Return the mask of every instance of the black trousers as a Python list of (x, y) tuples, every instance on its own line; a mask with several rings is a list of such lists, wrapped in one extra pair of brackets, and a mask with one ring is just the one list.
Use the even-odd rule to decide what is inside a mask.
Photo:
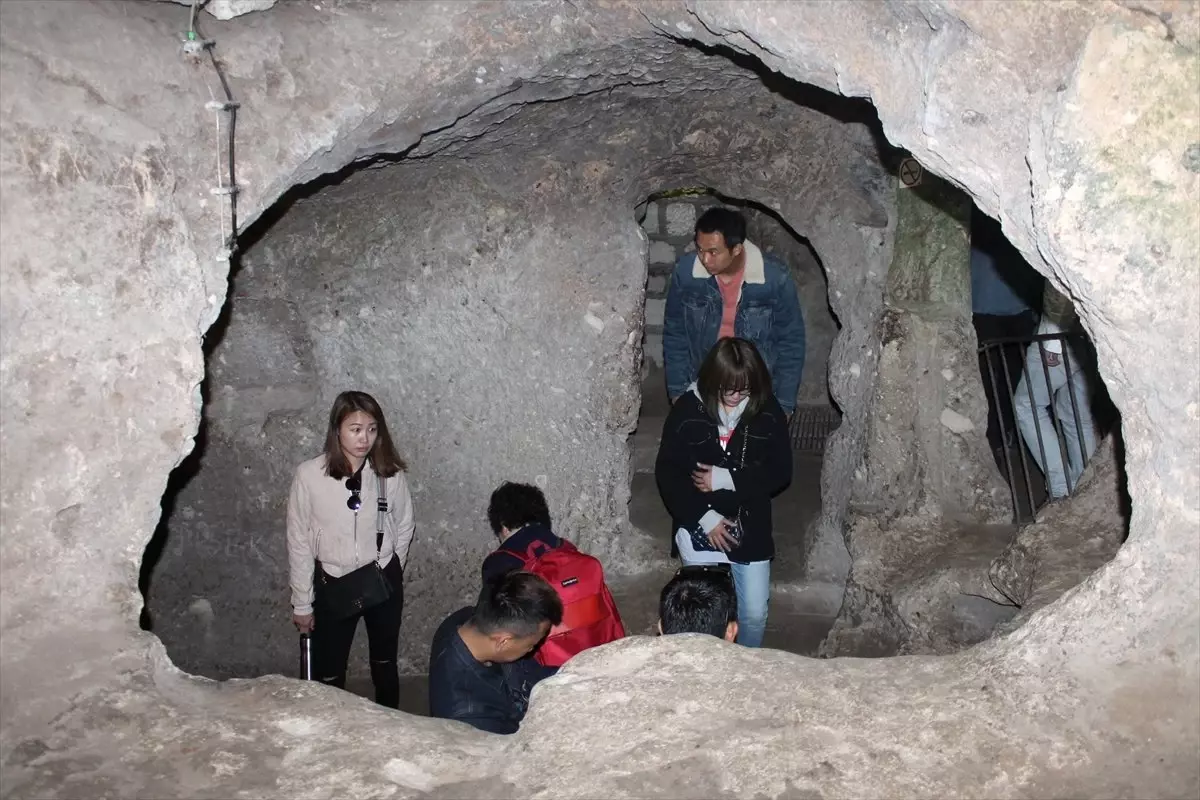
[[(996, 346), (979, 354), (979, 368), (989, 407), (987, 437), (993, 449), (1003, 448), (1009, 443), (1016, 441), (1016, 426), (1012, 394), (1021, 378), (1025, 352), (1024, 343), (1015, 342)], [(1027, 338), (1035, 335), (1038, 323), (1036, 315), (1031, 311), (1015, 315), (973, 315), (973, 323), (981, 346), (994, 339), (1013, 338)], [(1000, 420), (1009, 441), (1002, 434)], [(1005, 369), (1010, 377), (1006, 385)]]
[[(403, 605), (403, 571), (398, 557), (393, 557), (383, 571), (393, 589), (392, 596), (386, 601), (359, 614), (340, 620), (324, 619), (319, 611), (315, 611), (314, 628), (312, 635), (313, 678), (340, 688), (345, 688), (349, 655), (360, 617), (364, 620), (368, 638), (371, 677), (374, 685), (376, 703), (391, 708), (399, 708), (398, 642)], [(320, 594), (320, 582), (315, 589)]]

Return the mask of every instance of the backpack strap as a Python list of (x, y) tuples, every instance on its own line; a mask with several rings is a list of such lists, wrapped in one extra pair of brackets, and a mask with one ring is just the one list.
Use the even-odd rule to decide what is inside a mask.
[(546, 553), (558, 550), (568, 552), (576, 549), (569, 541), (560, 537), (560, 543), (559, 547), (553, 547), (541, 541), (536, 541), (530, 544), (524, 552), (501, 545), (497, 552), (505, 553), (522, 561), (522, 568), (527, 569), (539, 558)]

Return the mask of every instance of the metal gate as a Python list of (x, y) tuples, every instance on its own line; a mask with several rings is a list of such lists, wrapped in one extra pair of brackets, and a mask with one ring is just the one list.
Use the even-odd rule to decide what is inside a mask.
[(826, 439), (840, 424), (840, 413), (832, 406), (820, 405), (818, 406), (797, 406), (790, 422), (790, 432), (793, 452), (820, 454), (824, 452)]
[(979, 349), (985, 392), (1000, 435), (999, 447), (992, 441), (999, 465), (1011, 489), (1014, 520), (1019, 525), (1032, 523), (1046, 503), (1072, 494), (1098, 439), (1092, 407), (1094, 390), (1099, 384), (1090, 342), (1082, 333), (1036, 335), (1032, 337), (981, 340)]

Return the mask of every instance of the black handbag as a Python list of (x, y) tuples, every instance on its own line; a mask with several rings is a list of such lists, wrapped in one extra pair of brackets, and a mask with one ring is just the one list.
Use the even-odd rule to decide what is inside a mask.
[[(690, 533), (693, 549), (697, 551), (710, 552), (718, 551), (711, 543), (707, 533), (699, 523)], [(734, 541), (735, 545), (740, 545), (743, 533), (741, 507), (739, 507), (736, 517), (731, 525), (727, 524), (726, 529), (727, 533)], [(743, 431), (743, 445), (740, 457), (740, 466), (745, 467), (746, 450), (749, 438), (749, 422), (746, 422)]]
[(323, 569), (319, 560), (315, 562), (314, 580), (315, 590), (314, 606), (318, 615), (327, 620), (340, 621), (359, 614), (385, 602), (392, 596), (393, 588), (378, 562), (382, 547), (383, 538), (384, 516), (388, 508), (386, 497), (386, 480), (378, 475), (377, 553), (375, 558), (370, 563), (339, 577), (330, 576)]

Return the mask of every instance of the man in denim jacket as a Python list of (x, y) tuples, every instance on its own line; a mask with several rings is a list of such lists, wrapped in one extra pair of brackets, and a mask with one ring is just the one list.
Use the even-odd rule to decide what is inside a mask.
[(740, 212), (725, 208), (711, 208), (698, 219), (695, 226), (696, 255), (686, 254), (676, 264), (667, 294), (663, 336), (664, 360), (669, 398), (674, 402), (696, 378), (703, 359), (719, 338), (735, 336), (754, 342), (769, 368), (775, 397), (789, 418), (794, 410), (805, 359), (805, 329), (796, 289), (787, 267), (746, 240), (746, 220)]

